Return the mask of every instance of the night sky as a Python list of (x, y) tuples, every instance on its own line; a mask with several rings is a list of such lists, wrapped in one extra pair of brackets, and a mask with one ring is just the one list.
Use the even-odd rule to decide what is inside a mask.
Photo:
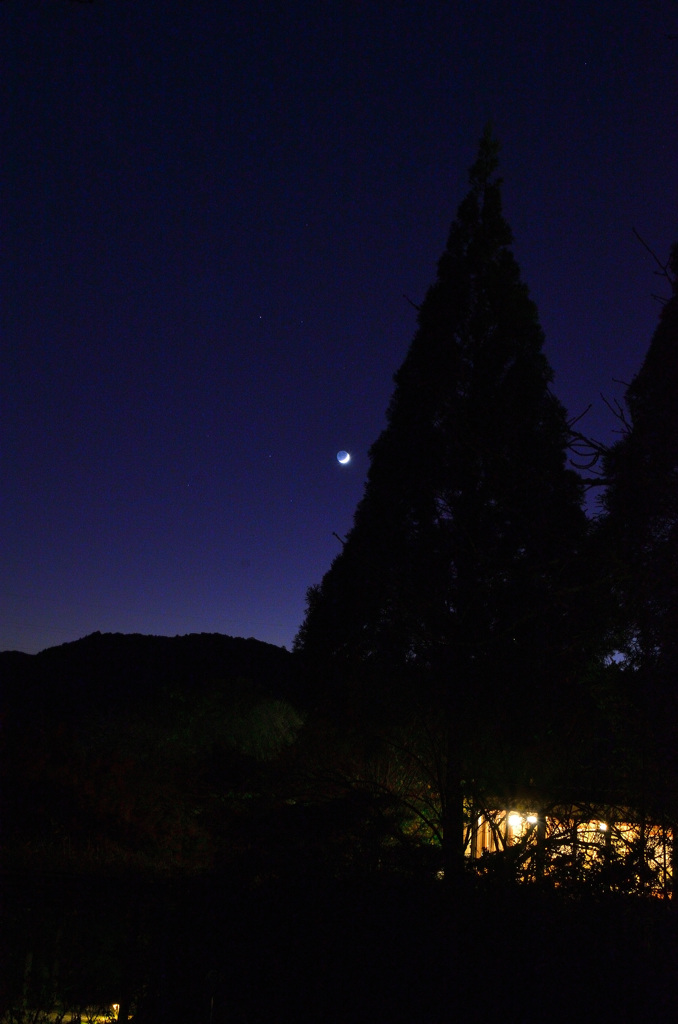
[[(506, 215), (514, 230), (516, 254), (545, 328), (556, 393), (573, 416), (594, 404), (581, 428), (609, 441), (617, 425), (599, 396), (618, 397), (643, 360), (660, 309), (651, 292), (668, 292), (632, 227), (665, 259), (678, 234), (678, 37), (678, 2), (631, 2), (284, 0), (187, 3), (174, 0), (1, 0), (0, 21), (3, 124), (0, 406), (0, 648), (33, 652), (98, 630), (164, 634), (218, 632), (290, 646), (304, 614), (306, 589), (327, 571), (362, 494), (370, 446), (383, 427), (394, 374), (414, 335), (417, 304), (431, 283), (487, 119), (500, 139)], [(353, 454), (346, 467), (335, 460), (340, 448)]]

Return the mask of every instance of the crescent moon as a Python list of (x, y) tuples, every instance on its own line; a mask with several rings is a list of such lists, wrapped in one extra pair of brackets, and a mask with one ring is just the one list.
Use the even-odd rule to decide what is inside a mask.
[(340, 464), (344, 465), (350, 462), (351, 457), (349, 452), (345, 451), (346, 450), (342, 450), (337, 453), (337, 460)]

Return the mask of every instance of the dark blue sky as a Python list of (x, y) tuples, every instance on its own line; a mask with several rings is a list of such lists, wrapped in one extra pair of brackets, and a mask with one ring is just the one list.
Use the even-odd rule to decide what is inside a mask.
[[(594, 404), (583, 428), (608, 440), (616, 425), (598, 395), (619, 395), (642, 361), (658, 316), (653, 262), (631, 233), (635, 226), (663, 259), (678, 236), (678, 39), (678, 4), (672, 0), (584, 3), (285, 0), (189, 4), (172, 0), (4, 0), (0, 5), (4, 146), (2, 235), (0, 648), (33, 651), (98, 630), (170, 634), (209, 630), (290, 645), (303, 616), (306, 589), (326, 572), (362, 493), (369, 446), (381, 431), (395, 373), (414, 334), (416, 303), (431, 282), (488, 117), (501, 141), (506, 213), (515, 233), (515, 252), (541, 315), (558, 395), (573, 415)], [(354, 455), (350, 466), (340, 467), (334, 455), (344, 447)]]

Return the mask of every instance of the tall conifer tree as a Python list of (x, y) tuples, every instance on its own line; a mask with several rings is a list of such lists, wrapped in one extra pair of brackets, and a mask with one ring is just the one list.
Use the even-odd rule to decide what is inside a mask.
[(643, 764), (644, 790), (638, 797), (645, 804), (650, 797), (657, 802), (656, 812), (669, 810), (678, 821), (678, 528), (678, 245), (674, 245), (668, 270), (673, 294), (664, 307), (642, 367), (628, 388), (625, 397), (629, 431), (608, 453), (605, 467), (609, 485), (603, 504), (607, 514), (601, 533), (615, 559), (611, 575), (621, 616), (632, 695), (640, 721), (634, 737)]
[(367, 485), (345, 544), (320, 585), (309, 590), (307, 614), (297, 638), (297, 647), (349, 690), (357, 682), (388, 703), (405, 692), (437, 710), (448, 731), (448, 769), (442, 803), (447, 845), (459, 854), (461, 779), (477, 776), (490, 749), (529, 746), (537, 730), (558, 710), (576, 646), (576, 628), (568, 595), (573, 561), (586, 529), (580, 478), (565, 465), (568, 433), (565, 411), (548, 389), (553, 375), (542, 350), (544, 337), (511, 248), (512, 233), (503, 216), (496, 142), (487, 130), (470, 173), (470, 191), (459, 207), (433, 284), (420, 307), (416, 334), (396, 380), (385, 429), (371, 449)]

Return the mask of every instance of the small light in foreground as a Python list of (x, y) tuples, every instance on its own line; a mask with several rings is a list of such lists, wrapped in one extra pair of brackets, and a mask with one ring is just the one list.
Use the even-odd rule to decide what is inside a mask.
[(539, 821), (537, 815), (531, 814), (529, 815), (528, 815), (526, 820), (530, 824), (535, 824)]
[(511, 827), (515, 829), (521, 827), (522, 823), (522, 819), (520, 815), (514, 812), (509, 815), (508, 822)]
[(607, 831), (608, 825), (604, 822), (599, 822), (598, 825), (598, 829), (601, 831)]

